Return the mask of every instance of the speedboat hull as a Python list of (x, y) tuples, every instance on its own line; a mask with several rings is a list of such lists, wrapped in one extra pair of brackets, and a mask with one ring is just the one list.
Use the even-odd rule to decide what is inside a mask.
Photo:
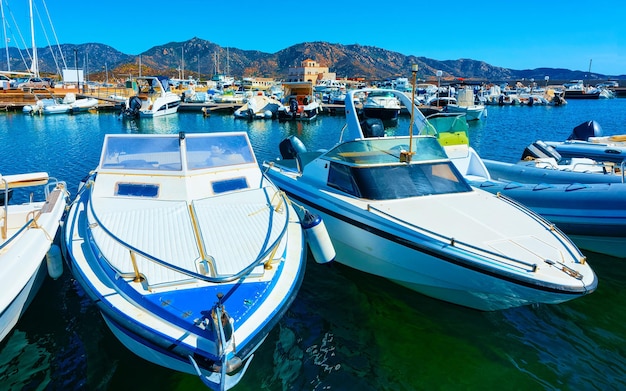
[[(359, 270), (386, 278), (425, 295), (475, 309), (490, 311), (537, 303), (557, 304), (595, 291), (597, 283), (595, 275), (583, 261), (569, 266), (578, 267), (585, 277), (581, 280), (565, 275), (543, 280), (538, 276), (537, 269), (551, 268), (548, 263), (538, 259), (536, 263), (509, 259), (503, 270), (483, 249), (463, 250), (454, 243), (464, 237), (459, 231), (441, 239), (428, 223), (441, 217), (439, 212), (445, 208), (444, 204), (427, 202), (393, 207), (398, 213), (391, 213), (395, 218), (386, 218), (383, 210), (388, 210), (387, 206), (381, 206), (379, 211), (372, 205), (360, 209), (341, 205), (341, 201), (334, 202), (322, 192), (318, 192), (301, 184), (275, 168), (268, 171), (270, 178), (294, 200), (321, 215), (325, 223), (337, 254), (336, 261)], [(533, 221), (534, 229), (548, 232), (550, 228), (542, 225), (522, 208), (494, 200), (492, 196), (476, 192), (471, 198), (485, 201), (483, 206), (492, 208), (490, 216), (481, 217), (479, 213), (472, 214), (468, 221), (485, 221), (476, 225), (477, 231), (493, 229), (487, 227), (491, 222), (503, 226), (497, 222), (503, 211), (509, 215), (525, 215), (518, 221)], [(566, 257), (584, 258), (564, 235), (558, 232), (558, 240), (570, 253)], [(507, 241), (493, 238), (490, 249), (496, 253), (506, 253)], [(543, 246), (530, 237), (519, 242), (528, 246), (526, 251), (539, 250)], [(447, 210), (447, 214), (456, 214), (459, 210)], [(511, 209), (518, 209), (516, 213), (511, 214)], [(517, 223), (510, 221), (509, 227)]]

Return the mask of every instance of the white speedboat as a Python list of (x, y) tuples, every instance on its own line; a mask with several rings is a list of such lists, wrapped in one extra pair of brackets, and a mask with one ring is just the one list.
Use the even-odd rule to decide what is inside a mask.
[(72, 114), (89, 111), (91, 109), (95, 109), (98, 105), (98, 100), (95, 98), (81, 98), (77, 99), (75, 93), (67, 93), (62, 100), (54, 104), (44, 105), (42, 109), (43, 114)]
[(79, 192), (68, 214), (63, 234), (66, 255), (76, 279), (98, 306), (108, 326), (120, 341), (134, 353), (147, 360), (174, 370), (195, 374), (208, 386), (215, 389), (228, 389), (237, 384), (250, 364), (253, 354), (294, 300), (302, 281), (306, 256), (303, 230), (297, 214), (286, 197), (261, 172), (246, 134), (242, 132), (199, 134), (181, 134), (105, 135), (100, 163)]
[(23, 106), (22, 111), (25, 114), (29, 114), (33, 115), (38, 114), (43, 114), (45, 107), (57, 105), (61, 103), (59, 99), (55, 98), (45, 98), (41, 99), (37, 99), (34, 104), (28, 105)]
[(401, 110), (401, 104), (394, 94), (390, 93), (386, 90), (373, 90), (367, 94), (362, 106), (362, 115), (367, 118), (378, 118), (382, 120), (396, 120)]
[(137, 94), (130, 97), (122, 106), (121, 114), (125, 117), (131, 118), (146, 117), (158, 117), (177, 113), (181, 100), (180, 96), (170, 91), (169, 78), (161, 76), (146, 76), (134, 78), (137, 86)]
[(282, 107), (282, 103), (275, 99), (261, 93), (251, 96), (248, 101), (234, 112), (234, 118), (253, 120), (251, 119), (270, 119), (275, 118), (280, 107)]
[[(0, 341), (2, 341), (17, 323), (38, 291), (47, 271), (54, 278), (58, 278), (62, 271), (62, 262), (58, 246), (52, 244), (64, 213), (69, 194), (64, 183), (50, 177), (44, 172), (32, 173), (0, 176), (0, 185), (2, 196), (6, 198), (0, 208), (0, 262), (2, 269), (0, 276), (0, 285), (2, 289), (0, 296)], [(22, 203), (8, 202), (8, 196), (12, 193), (25, 192), (22, 198), (30, 201)], [(42, 198), (38, 201), (30, 198), (28, 191)], [(16, 194), (12, 199), (19, 200), (20, 195)]]
[[(514, 202), (471, 187), (450, 160), (434, 136), (369, 137), (371, 133), (381, 135), (381, 129), (364, 134), (351, 99), (355, 91), (350, 91), (346, 104), (347, 127), (345, 140), (326, 152), (309, 152), (293, 137), (280, 143), (282, 160), (263, 163), (268, 176), (295, 201), (323, 216), (337, 254), (336, 260), (351, 267), (386, 278), (421, 293), (446, 301), (481, 310), (496, 310), (537, 303), (559, 303), (591, 293), (597, 288), (597, 278), (586, 259), (568, 237), (531, 211)], [(398, 96), (406, 107), (411, 107), (410, 98)]]
[(458, 92), (458, 97), (455, 102), (451, 102), (445, 106), (444, 111), (452, 113), (460, 113), (465, 114), (467, 121), (479, 120), (486, 116), (486, 107), (482, 104), (476, 104), (474, 101), (474, 91), (470, 88), (461, 88)]

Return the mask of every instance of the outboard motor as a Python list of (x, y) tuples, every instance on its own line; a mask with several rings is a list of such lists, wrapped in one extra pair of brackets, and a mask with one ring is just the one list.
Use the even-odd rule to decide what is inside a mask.
[(554, 158), (558, 163), (562, 157), (553, 147), (548, 145), (544, 141), (538, 140), (526, 147), (522, 155), (521, 160), (532, 160), (538, 158)]
[(596, 121), (592, 120), (583, 123), (575, 127), (570, 135), (567, 140), (574, 140), (587, 141), (589, 137), (602, 137), (602, 130), (600, 125)]
[(129, 117), (136, 117), (139, 115), (139, 111), (142, 105), (142, 103), (141, 99), (137, 96), (133, 96), (129, 98), (128, 108), (124, 109), (124, 114)]
[(298, 101), (294, 98), (292, 98), (289, 103), (289, 108), (293, 118), (296, 118), (298, 110)]
[(384, 126), (383, 121), (379, 118), (366, 118), (359, 123), (361, 127), (365, 138), (376, 137), (384, 137), (385, 135), (384, 130)]
[(297, 137), (292, 135), (280, 142), (279, 147), (280, 152), (283, 159), (295, 159), (299, 153), (303, 153), (307, 151), (303, 143)]

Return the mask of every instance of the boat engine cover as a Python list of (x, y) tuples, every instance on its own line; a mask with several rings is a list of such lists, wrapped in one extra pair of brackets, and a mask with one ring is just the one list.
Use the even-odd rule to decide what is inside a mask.
[(298, 154), (301, 153), (307, 152), (306, 148), (300, 139), (292, 135), (280, 142), (279, 147), (280, 152), (283, 159), (295, 159)]
[(567, 140), (574, 140), (587, 141), (591, 137), (602, 137), (602, 130), (600, 125), (596, 121), (592, 120), (591, 121), (587, 121), (575, 127), (570, 135)]
[(384, 137), (385, 135), (384, 130), (384, 126), (383, 121), (379, 118), (367, 118), (360, 122), (364, 137), (368, 138), (373, 137)]

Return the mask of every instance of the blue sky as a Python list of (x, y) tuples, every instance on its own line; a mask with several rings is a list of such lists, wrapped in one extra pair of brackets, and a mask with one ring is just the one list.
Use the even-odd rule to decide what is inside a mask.
[[(355, 44), (378, 47), (408, 55), (422, 56), (438, 60), (455, 60), (463, 58), (484, 61), (494, 66), (516, 69), (529, 69), (546, 67), (588, 71), (591, 62), (592, 72), (614, 75), (626, 74), (626, 24), (621, 20), (626, 14), (626, 6), (623, 1), (531, 0), (521, 1), (499, 0), (396, 1), (366, 0), (350, 2), (320, 0), (289, 2), (189, 0), (174, 1), (157, 0), (107, 1), (68, 0), (32, 0), (43, 22), (35, 15), (34, 22), (37, 47), (60, 43), (78, 44), (94, 42), (106, 44), (126, 54), (137, 55), (155, 46), (173, 42), (181, 42), (196, 37), (227, 47), (273, 53), (302, 42), (322, 41), (346, 45)], [(28, 0), (8, 4), (3, 0), (5, 18), (12, 27), (13, 35), (19, 28), (27, 46), (31, 46)], [(17, 40), (7, 31), (13, 46), (24, 48), (22, 44), (13, 44)], [(46, 9), (57, 37), (49, 26)], [(43, 34), (42, 25), (48, 30)]]

